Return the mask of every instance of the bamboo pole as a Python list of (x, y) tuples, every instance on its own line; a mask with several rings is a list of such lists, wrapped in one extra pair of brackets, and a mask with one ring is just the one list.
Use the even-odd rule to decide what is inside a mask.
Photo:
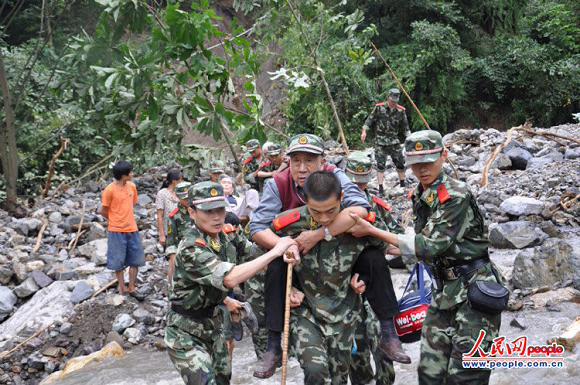
[(289, 263), (287, 267), (286, 294), (285, 304), (284, 323), (284, 329), (283, 340), (282, 349), (283, 347), (282, 356), (282, 374), (281, 385), (286, 385), (287, 372), (288, 352), (288, 347), (290, 327), (290, 298), (292, 286), (292, 281), (293, 265)]

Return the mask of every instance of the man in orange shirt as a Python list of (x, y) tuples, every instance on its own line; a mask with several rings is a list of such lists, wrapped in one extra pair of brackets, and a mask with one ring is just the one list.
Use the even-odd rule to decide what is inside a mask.
[[(107, 267), (115, 272), (118, 283), (118, 289), (120, 294), (136, 292), (136, 282), (139, 266), (144, 266), (144, 254), (133, 210), (138, 201), (138, 194), (135, 184), (131, 182), (133, 176), (131, 163), (124, 161), (118, 161), (112, 169), (115, 180), (106, 187), (102, 194), (102, 206), (101, 213), (108, 221), (108, 236)], [(124, 269), (129, 266), (129, 287), (125, 287), (124, 276)]]

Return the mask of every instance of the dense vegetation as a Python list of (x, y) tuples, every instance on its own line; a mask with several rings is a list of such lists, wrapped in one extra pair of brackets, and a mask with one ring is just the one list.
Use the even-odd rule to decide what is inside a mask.
[[(543, 127), (572, 120), (571, 113), (579, 111), (580, 69), (579, 3), (571, 0), (484, 0), (476, 3), (464, 0), (373, 0), (345, 1), (283, 0), (234, 1), (234, 10), (246, 25), (220, 20), (215, 11), (223, 2), (160, 0), (4, 0), (0, 2), (0, 88), (2, 99), (0, 138), (0, 157), (4, 179), (0, 181), (0, 199), (14, 207), (17, 195), (38, 194), (47, 176), (50, 159), (66, 137), (70, 143), (56, 163), (56, 183), (105, 167), (117, 157), (128, 157), (142, 168), (175, 160), (184, 161), (180, 148), (184, 130), (201, 131), (235, 145), (250, 137), (267, 138), (275, 133), (262, 118), (263, 96), (257, 92), (256, 80), (263, 71), (262, 63), (273, 60), (277, 69), (268, 76), (286, 88), (284, 100), (276, 101), (287, 122), (286, 133), (310, 130), (329, 138), (338, 138), (340, 124), (351, 147), (358, 144), (361, 125), (373, 104), (382, 99), (395, 83), (371, 47), (374, 42), (399, 77), (433, 128), (446, 132), (459, 127), (482, 126), (506, 127), (530, 119)], [(413, 129), (423, 125), (405, 100)]]

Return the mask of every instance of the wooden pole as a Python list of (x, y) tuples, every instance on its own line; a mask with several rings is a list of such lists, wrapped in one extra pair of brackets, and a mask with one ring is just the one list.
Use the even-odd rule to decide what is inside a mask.
[(282, 349), (283, 347), (282, 356), (282, 374), (281, 385), (286, 385), (287, 371), (288, 351), (288, 347), (290, 327), (290, 298), (292, 286), (292, 281), (293, 265), (288, 263), (287, 269), (286, 292), (285, 306), (284, 321), (284, 329), (283, 340)]
[(410, 102), (413, 107), (418, 114), (426, 128), (431, 130), (431, 128), (421, 112), (410, 96), (401, 82), (395, 73), (386, 61), (376, 46), (371, 41), (372, 48), (373, 46), (374, 51), (381, 59), (400, 89), (402, 90), (404, 94)]

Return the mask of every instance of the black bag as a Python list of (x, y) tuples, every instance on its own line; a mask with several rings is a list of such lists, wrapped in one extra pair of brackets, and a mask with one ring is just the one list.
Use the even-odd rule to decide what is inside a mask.
[(477, 280), (468, 286), (468, 294), (467, 294), (469, 303), (473, 309), (492, 315), (496, 315), (507, 309), (507, 306), (509, 298), (509, 292), (507, 288), (496, 282)]

